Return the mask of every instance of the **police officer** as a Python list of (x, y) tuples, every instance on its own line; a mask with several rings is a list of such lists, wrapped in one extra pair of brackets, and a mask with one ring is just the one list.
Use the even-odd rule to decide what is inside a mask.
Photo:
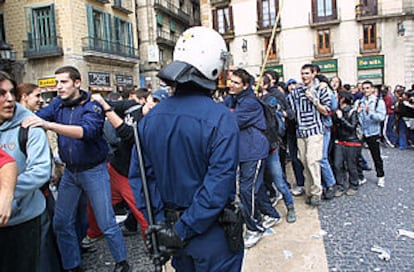
[[(158, 77), (175, 88), (174, 95), (163, 101), (139, 122), (138, 130), (140, 137), (146, 177), (152, 204), (152, 212), (158, 228), (157, 235), (160, 248), (166, 248), (175, 252), (172, 261), (173, 267), (178, 271), (240, 271), (243, 257), (243, 242), (241, 238), (241, 246), (235, 249), (226, 240), (225, 228), (219, 222), (224, 210), (234, 200), (236, 189), (235, 179), (238, 160), (238, 148), (239, 132), (236, 120), (223, 105), (215, 103), (209, 93), (216, 88), (216, 80), (223, 67), (227, 55), (225, 42), (216, 31), (203, 27), (194, 27), (185, 31), (178, 40), (174, 50), (173, 61), (159, 72)], [(130, 166), (129, 179), (140, 209), (147, 215), (143, 193), (137, 152), (134, 148)]]

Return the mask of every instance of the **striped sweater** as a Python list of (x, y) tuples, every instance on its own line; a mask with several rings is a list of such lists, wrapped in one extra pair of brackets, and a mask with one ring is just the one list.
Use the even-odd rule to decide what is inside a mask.
[[(292, 108), (295, 112), (296, 120), (296, 134), (298, 138), (303, 138), (319, 134), (323, 134), (323, 124), (322, 117), (321, 113), (317, 110), (316, 106), (306, 97), (305, 92), (308, 88), (304, 86), (298, 86), (288, 95), (288, 100)], [(321, 105), (323, 105), (329, 112), (331, 108), (331, 100), (329, 92), (327, 88), (318, 88), (319, 82), (318, 80), (314, 80), (311, 90), (313, 93), (314, 99), (317, 99)]]

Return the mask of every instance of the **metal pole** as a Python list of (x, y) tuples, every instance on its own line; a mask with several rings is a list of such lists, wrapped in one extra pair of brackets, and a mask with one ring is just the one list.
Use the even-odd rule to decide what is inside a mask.
[(283, 0), (281, 0), (280, 5), (275, 21), (272, 31), (271, 37), (267, 48), (265, 58), (262, 66), (261, 71), (257, 80), (258, 84), (256, 84), (255, 91), (256, 95), (258, 92), (259, 88), (261, 79), (262, 79), (270, 51), (272, 47), (273, 42), (275, 38), (277, 26), (280, 19), (281, 10), (283, 9)]
[(154, 220), (152, 210), (152, 206), (146, 178), (142, 152), (140, 140), (137, 127), (137, 122), (135, 121), (132, 125), (134, 133), (134, 138), (138, 156), (140, 172), (141, 176), (142, 185), (148, 217), (149, 229), (151, 232), (151, 239), (153, 250), (153, 255), (152, 257), (156, 272), (162, 272), (161, 259), (161, 255), (159, 251), (157, 237), (154, 231), (151, 229), (154, 225)]

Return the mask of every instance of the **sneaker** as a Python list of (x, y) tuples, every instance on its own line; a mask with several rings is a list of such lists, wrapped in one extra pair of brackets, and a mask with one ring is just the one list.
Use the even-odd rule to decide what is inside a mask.
[(272, 227), (281, 222), (281, 218), (279, 217), (272, 217), (268, 215), (264, 215), (263, 218), (262, 226), (266, 229), (268, 229)]
[(116, 272), (127, 272), (133, 269), (130, 269), (130, 266), (127, 261), (124, 260), (124, 261), (119, 262), (115, 264), (115, 267), (113, 271)]
[(120, 224), (120, 228), (122, 232), (123, 236), (132, 236), (138, 234), (138, 231), (133, 231), (128, 229), (124, 224)]
[(271, 199), (271, 202), (273, 207), (277, 206), (278, 202), (283, 199), (283, 197), (281, 193), (278, 193), (275, 197)]
[(312, 196), (310, 199), (310, 201), (309, 205), (313, 207), (316, 207), (320, 205), (321, 201), (321, 197), (319, 196)]
[(338, 190), (340, 189), (336, 190), (335, 195), (334, 193), (335, 197), (341, 197), (344, 193), (344, 191), (342, 190)]
[(358, 192), (358, 190), (350, 188), (346, 191), (346, 195), (348, 196), (352, 196), (357, 194)]
[(359, 185), (362, 185), (366, 183), (367, 181), (368, 180), (364, 177), (363, 179), (359, 179), (358, 183), (359, 181)]
[(102, 238), (103, 236), (98, 237), (94, 238), (92, 238), (87, 235), (82, 241), (81, 244), (82, 248), (88, 248), (92, 246), (96, 242)]
[(245, 235), (244, 240), (245, 248), (250, 248), (257, 244), (262, 237), (264, 232), (254, 231), (247, 230)]
[(383, 177), (379, 177), (377, 182), (377, 186), (381, 187), (382, 189), (385, 185), (385, 178)]
[(301, 195), (304, 193), (304, 187), (302, 186), (295, 186), (295, 187), (291, 189), (291, 191), (292, 195), (296, 196), (300, 196)]
[(287, 214), (286, 219), (288, 223), (294, 223), (296, 221), (296, 217), (295, 210), (293, 205), (291, 205), (287, 207)]
[(334, 198), (335, 196), (335, 190), (333, 186), (329, 187), (327, 187), (325, 191), (324, 196), (326, 200), (330, 200)]

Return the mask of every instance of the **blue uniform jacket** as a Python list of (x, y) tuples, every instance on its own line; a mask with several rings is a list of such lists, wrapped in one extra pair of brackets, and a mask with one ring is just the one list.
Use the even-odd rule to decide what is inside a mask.
[(252, 161), (267, 158), (269, 151), (269, 143), (267, 139), (261, 131), (266, 129), (266, 122), (261, 104), (254, 97), (254, 92), (250, 86), (249, 88), (234, 96), (233, 95), (229, 96), (223, 101), (224, 105), (232, 110), (236, 117), (240, 131), (240, 145), (239, 149), (240, 155), (240, 162)]
[[(225, 206), (234, 199), (236, 191), (236, 172), (238, 160), (238, 148), (239, 132), (235, 118), (224, 106), (216, 103), (209, 97), (202, 95), (176, 95), (163, 101), (149, 112), (139, 123), (139, 132), (144, 158), (146, 175), (149, 188), (156, 222), (165, 220), (164, 213), (164, 208), (180, 210), (185, 210), (180, 219), (175, 225), (179, 237), (184, 240), (203, 233), (215, 222)], [(137, 207), (147, 216), (136, 149), (135, 145), (132, 152), (129, 176), (129, 180), (136, 199)]]
[(66, 167), (72, 171), (82, 171), (93, 167), (105, 161), (108, 151), (108, 147), (106, 142), (103, 138), (104, 113), (100, 105), (94, 101), (90, 101), (91, 94), (86, 92), (86, 100), (81, 104), (71, 107), (64, 106), (60, 97), (55, 98), (50, 105), (39, 110), (36, 114), (43, 119), (66, 125), (82, 126), (83, 130), (83, 139), (78, 139), (72, 138), (61, 135), (58, 135), (58, 140), (59, 154), (62, 161), (66, 163)]

